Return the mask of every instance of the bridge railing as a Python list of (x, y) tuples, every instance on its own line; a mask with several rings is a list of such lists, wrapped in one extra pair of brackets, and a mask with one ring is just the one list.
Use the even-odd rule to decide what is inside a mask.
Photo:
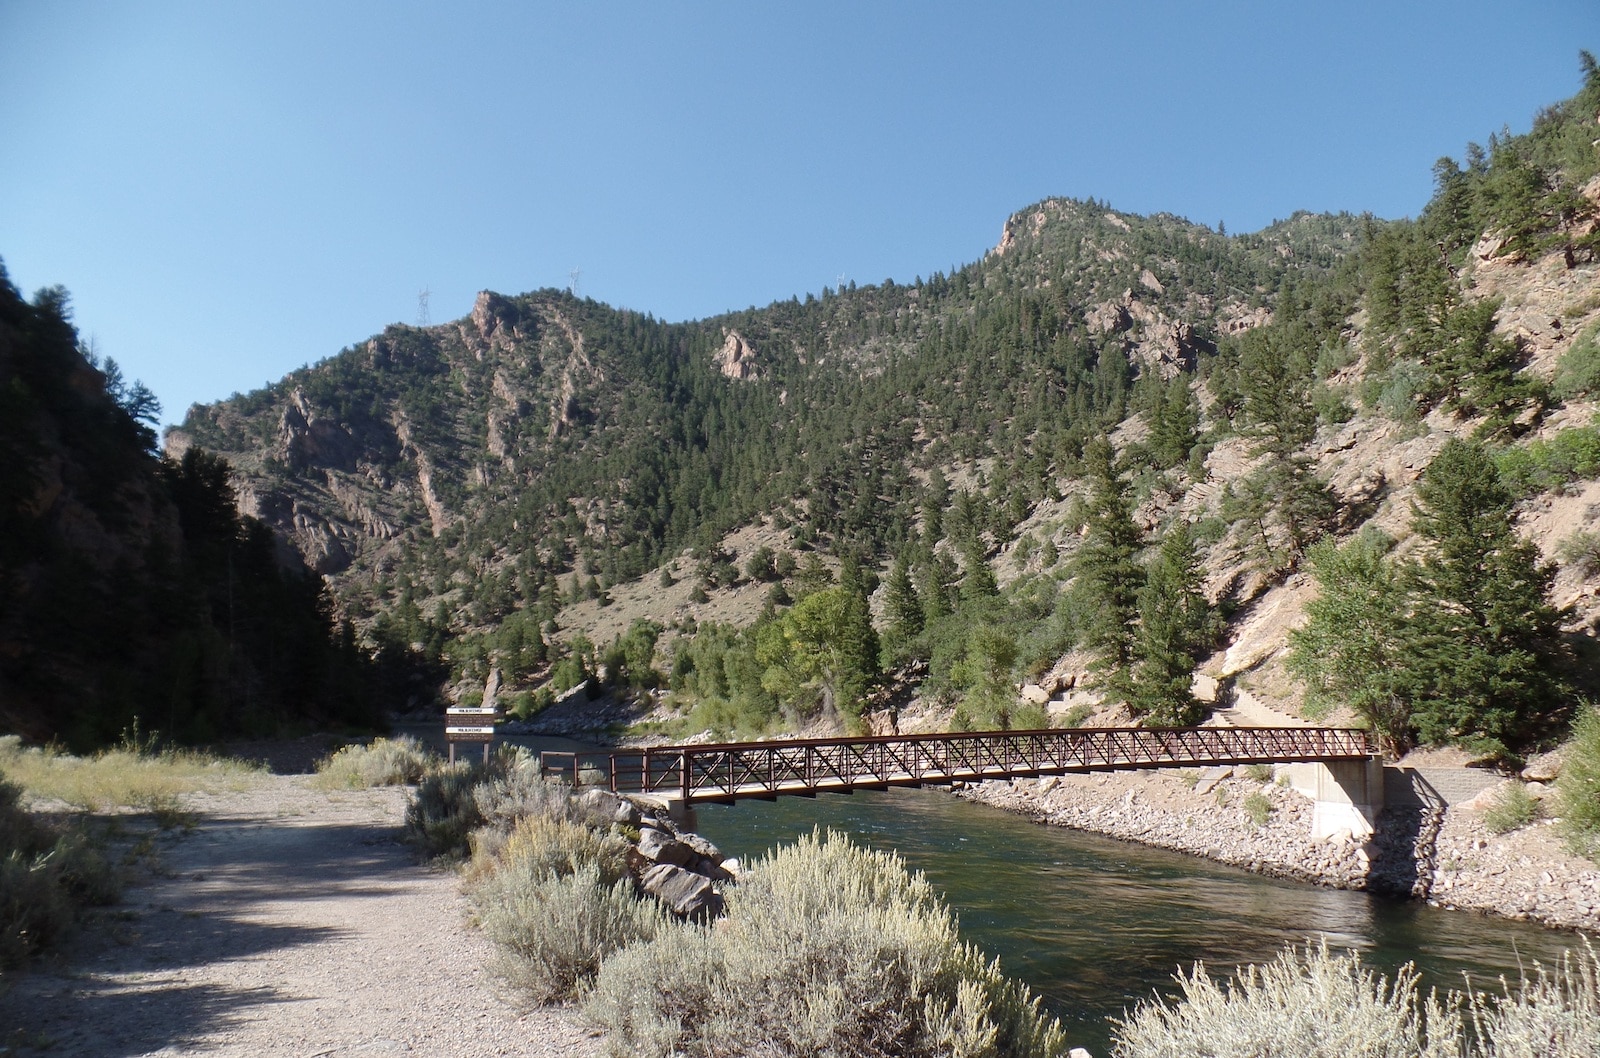
[(672, 746), (599, 754), (543, 754), (548, 764), (621, 792), (655, 793), (693, 803), (879, 786), (914, 785), (1130, 768), (1362, 759), (1378, 752), (1370, 733), (1356, 729), (1297, 727), (1269, 728), (1096, 728), (930, 734)]

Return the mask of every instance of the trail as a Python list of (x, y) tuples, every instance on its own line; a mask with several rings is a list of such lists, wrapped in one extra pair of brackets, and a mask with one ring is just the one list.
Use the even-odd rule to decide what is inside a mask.
[(599, 1055), (601, 1043), (570, 1010), (525, 1009), (499, 986), (491, 970), (492, 946), (469, 926), (455, 875), (419, 865), (414, 851), (399, 840), (406, 794), (395, 788), (331, 794), (309, 788), (306, 776), (261, 776), (245, 792), (192, 796), (188, 806), (201, 814), (197, 828), (163, 848), (157, 875), (125, 892), (122, 904), (96, 919), (60, 957), (22, 976), (0, 1001), (0, 1055), (92, 1056), (96, 1058), (184, 1055), (296, 1058), (421, 1054), (444, 1057)]

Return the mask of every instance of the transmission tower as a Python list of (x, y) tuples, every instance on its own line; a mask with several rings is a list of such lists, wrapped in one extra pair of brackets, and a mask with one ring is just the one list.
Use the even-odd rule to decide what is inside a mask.
[(418, 328), (425, 328), (431, 326), (431, 318), (429, 308), (429, 300), (431, 292), (427, 287), (418, 292), (418, 301), (417, 324)]
[(569, 291), (574, 297), (578, 297), (579, 283), (581, 275), (581, 269), (577, 268), (572, 268), (569, 273)]

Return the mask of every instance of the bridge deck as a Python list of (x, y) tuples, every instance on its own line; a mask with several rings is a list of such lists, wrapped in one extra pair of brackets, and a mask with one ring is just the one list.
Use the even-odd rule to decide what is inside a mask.
[(1369, 733), (1354, 729), (1299, 727), (1267, 728), (1082, 728), (1027, 731), (952, 733), (671, 746), (603, 754), (542, 753), (544, 766), (556, 771), (599, 768), (614, 791), (659, 794), (691, 804), (886, 787), (930, 785), (1101, 770), (1365, 759), (1377, 752)]

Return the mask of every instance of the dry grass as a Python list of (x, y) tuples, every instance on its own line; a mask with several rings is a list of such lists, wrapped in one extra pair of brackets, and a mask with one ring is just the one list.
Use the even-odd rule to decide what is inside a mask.
[(58, 801), (81, 811), (100, 812), (121, 808), (136, 808), (162, 815), (177, 812), (179, 799), (185, 793), (244, 789), (264, 773), (262, 766), (189, 751), (148, 752), (133, 748), (112, 749), (89, 757), (79, 757), (51, 749), (23, 748), (15, 736), (0, 737), (0, 772), (22, 787), (32, 801)]

